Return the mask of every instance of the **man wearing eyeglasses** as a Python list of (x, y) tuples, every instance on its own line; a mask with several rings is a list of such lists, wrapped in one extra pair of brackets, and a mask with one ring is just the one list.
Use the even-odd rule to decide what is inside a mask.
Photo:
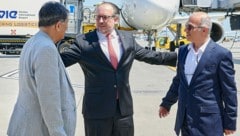
[(145, 49), (136, 42), (131, 32), (117, 30), (113, 27), (119, 22), (119, 11), (117, 6), (109, 2), (104, 2), (96, 7), (96, 25), (97, 29), (93, 31), (76, 37), (76, 40), (69, 50), (61, 54), (65, 66), (69, 66), (76, 63), (79, 63), (83, 71), (85, 78), (85, 91), (83, 101), (83, 107), (82, 111), (84, 119), (85, 133), (86, 136), (134, 136), (133, 111), (133, 105), (129, 81), (129, 73), (134, 59), (152, 64), (161, 65), (176, 65), (177, 54), (169, 52), (157, 52)]
[(180, 47), (179, 52), (177, 68), (177, 73), (173, 80), (169, 90), (166, 95), (162, 100), (159, 111), (160, 118), (167, 116), (169, 113), (171, 106), (178, 101), (178, 107), (175, 128), (176, 135), (179, 135), (181, 129), (181, 136), (220, 136), (232, 134), (236, 131), (237, 105), (237, 90), (234, 76), (235, 76), (234, 64), (233, 64), (231, 52), (216, 43), (210, 38), (210, 34), (212, 23), (210, 18), (205, 12), (194, 12), (189, 18), (185, 30), (187, 39), (192, 42), (188, 45)]

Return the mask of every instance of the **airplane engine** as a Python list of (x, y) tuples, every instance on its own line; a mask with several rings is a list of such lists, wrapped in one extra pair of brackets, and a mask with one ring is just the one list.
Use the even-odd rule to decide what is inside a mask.
[(238, 0), (229, 0), (229, 4), (230, 6), (228, 7), (233, 8), (239, 8), (240, 6), (240, 1)]
[(214, 21), (213, 19), (212, 24), (212, 28), (210, 36), (213, 40), (213, 41), (218, 42), (222, 42), (222, 41), (224, 37), (224, 29), (221, 24), (217, 21)]

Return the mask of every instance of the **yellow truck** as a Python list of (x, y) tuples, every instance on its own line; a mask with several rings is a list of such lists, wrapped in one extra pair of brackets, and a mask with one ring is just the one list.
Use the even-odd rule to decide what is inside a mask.
[[(186, 39), (186, 35), (184, 31), (185, 27), (179, 26), (181, 24), (173, 24), (166, 27), (168, 28), (165, 28), (169, 31), (165, 31), (165, 34), (158, 36), (155, 40), (155, 44), (156, 48), (160, 48), (160, 49), (162, 48), (167, 49), (171, 51), (175, 51), (175, 48), (177, 48), (182, 45), (188, 44), (190, 42)], [(170, 34), (174, 35), (172, 37), (174, 38), (171, 38)]]
[(175, 48), (177, 48), (182, 45), (188, 44), (190, 42), (184, 37), (183, 36), (180, 40), (179, 38), (178, 41), (174, 40), (172, 40), (168, 37), (158, 37), (155, 42), (156, 49), (157, 48), (161, 48), (159, 49), (163, 48), (171, 51), (175, 51)]

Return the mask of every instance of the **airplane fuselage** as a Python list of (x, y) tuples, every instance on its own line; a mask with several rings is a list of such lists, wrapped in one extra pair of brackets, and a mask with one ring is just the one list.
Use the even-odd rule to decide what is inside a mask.
[[(121, 27), (131, 27), (137, 29), (147, 30), (160, 29), (171, 23), (178, 13), (179, 11), (180, 3), (180, 1), (182, 6), (189, 6), (190, 8), (198, 5), (207, 6), (211, 7), (214, 6), (216, 12), (216, 7), (220, 6), (219, 7), (219, 11), (223, 6), (225, 9), (232, 8), (239, 8), (240, 6), (240, 0), (213, 0), (209, 3), (210, 0), (161, 0), (122, 0), (122, 1), (122, 2), (120, 24)], [(208, 5), (203, 5), (206, 4)], [(221, 11), (223, 10), (222, 8)]]
[(159, 29), (167, 25), (174, 17), (178, 11), (179, 7), (180, 1), (176, 0), (130, 0), (123, 0), (122, 6), (123, 4), (121, 15), (122, 13), (122, 19), (120, 20), (120, 24), (123, 24), (124, 22), (131, 27), (135, 28), (136, 29), (143, 29), (147, 30), (154, 29)]

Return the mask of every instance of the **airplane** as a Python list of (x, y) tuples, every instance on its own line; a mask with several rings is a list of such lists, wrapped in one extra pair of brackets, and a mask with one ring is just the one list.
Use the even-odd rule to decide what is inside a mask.
[[(221, 24), (221, 23), (226, 17), (230, 16), (231, 23), (235, 28), (233, 29), (240, 29), (240, 15), (234, 14), (240, 7), (240, 0), (129, 0), (122, 0), (121, 14), (120, 19), (119, 28), (131, 28), (137, 30), (144, 30), (149, 38), (149, 48), (153, 42), (150, 37), (156, 35), (156, 32), (167, 26), (167, 27), (171, 24), (185, 24), (190, 14), (194, 11), (199, 10), (206, 11), (212, 19), (213, 25), (212, 23), (211, 37), (214, 41), (219, 42), (223, 41), (224, 35), (224, 29)], [(176, 35), (176, 39), (177, 41), (180, 34), (179, 30)], [(178, 25), (178, 30), (182, 29), (181, 28), (181, 25)]]

